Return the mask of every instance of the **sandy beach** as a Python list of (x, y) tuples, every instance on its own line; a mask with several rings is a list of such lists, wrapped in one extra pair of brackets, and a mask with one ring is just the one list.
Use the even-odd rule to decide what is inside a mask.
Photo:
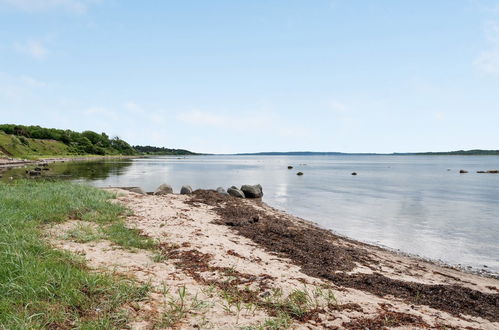
[[(98, 272), (113, 272), (150, 285), (152, 292), (147, 300), (130, 307), (134, 319), (132, 329), (168, 328), (291, 328), (372, 329), (393, 328), (404, 329), (425, 328), (448, 329), (499, 329), (499, 280), (480, 276), (406, 256), (338, 236), (311, 223), (270, 207), (258, 200), (244, 200), (218, 194), (212, 191), (196, 191), (191, 195), (143, 195), (120, 189), (110, 189), (117, 194), (116, 202), (124, 205), (132, 211), (126, 218), (126, 225), (159, 242), (159, 251), (125, 250), (107, 241), (79, 242), (71, 239), (67, 233), (81, 226), (96, 226), (80, 220), (74, 220), (47, 228), (47, 235), (54, 247), (82, 255), (90, 268)], [(183, 306), (183, 314), (178, 315), (178, 305)]]

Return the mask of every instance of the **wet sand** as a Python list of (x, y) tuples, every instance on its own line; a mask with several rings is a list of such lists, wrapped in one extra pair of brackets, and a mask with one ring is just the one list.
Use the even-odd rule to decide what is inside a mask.
[[(81, 254), (85, 257), (90, 268), (100, 271), (109, 271), (128, 276), (141, 283), (150, 283), (152, 290), (150, 298), (129, 310), (133, 315), (132, 328), (140, 329), (161, 328), (238, 328), (246, 326), (269, 327), (276, 324), (293, 328), (379, 329), (384, 328), (499, 329), (499, 280), (453, 269), (338, 236), (311, 223), (270, 207), (258, 200), (244, 200), (218, 194), (212, 191), (197, 191), (190, 195), (168, 195), (160, 196), (142, 195), (119, 189), (111, 189), (118, 194), (116, 201), (128, 207), (134, 214), (126, 217), (126, 225), (158, 241), (158, 251), (125, 250), (107, 241), (88, 242), (84, 243), (68, 239), (64, 233), (85, 222), (76, 219), (48, 229), (49, 238), (55, 247)], [(178, 293), (183, 287), (187, 293), (183, 303), (200, 308), (191, 308), (173, 323), (164, 323), (165, 315), (171, 314), (172, 302), (179, 300)]]

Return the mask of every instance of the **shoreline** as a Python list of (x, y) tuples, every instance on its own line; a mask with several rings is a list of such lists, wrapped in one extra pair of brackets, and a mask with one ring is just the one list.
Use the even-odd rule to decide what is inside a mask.
[(64, 156), (60, 157), (40, 158), (35, 160), (23, 159), (4, 158), (0, 158), (0, 169), (4, 169), (20, 167), (39, 164), (42, 163), (51, 164), (49, 163), (68, 162), (93, 161), (94, 160), (117, 159), (125, 159), (142, 158), (145, 156), (139, 155), (134, 156), (122, 155), (108, 155), (106, 156), (78, 156), (72, 157)]
[[(491, 329), (499, 327), (499, 318), (496, 314), (499, 297), (499, 281), (495, 278), (451, 268), (381, 247), (343, 237), (322, 228), (310, 221), (295, 217), (256, 200), (241, 200), (220, 195), (215, 192), (198, 190), (191, 195), (143, 195), (120, 189), (108, 189), (118, 195), (116, 201), (133, 211), (133, 215), (126, 217), (126, 225), (159, 242), (161, 259), (136, 254), (130, 255), (107, 243), (79, 243), (58, 238), (53, 240), (56, 247), (84, 255), (91, 268), (123, 272), (143, 282), (148, 281), (154, 286), (164, 280), (173, 288), (187, 287), (198, 296), (216, 301), (202, 316), (216, 327), (230, 327), (236, 324), (261, 324), (284, 314), (290, 327), (333, 328), (397, 327), (424, 328), (461, 328), (465, 327)], [(219, 294), (207, 298), (205, 291), (209, 287), (216, 291), (229, 292), (235, 300), (255, 306), (253, 313), (231, 312), (223, 309)], [(178, 321), (178, 325), (192, 327), (199, 323), (198, 314), (193, 312)], [(153, 315), (162, 314), (162, 306), (154, 298), (145, 303)], [(58, 235), (82, 223), (65, 223), (50, 230)], [(135, 328), (148, 328), (147, 320), (138, 316)], [(306, 287), (299, 292), (306, 298), (302, 302), (292, 301), (298, 289)], [(325, 295), (326, 290), (334, 295), (334, 301)], [(298, 314), (292, 311), (291, 305), (302, 310)], [(268, 299), (279, 301), (269, 304)], [(275, 290), (281, 292), (276, 297)]]

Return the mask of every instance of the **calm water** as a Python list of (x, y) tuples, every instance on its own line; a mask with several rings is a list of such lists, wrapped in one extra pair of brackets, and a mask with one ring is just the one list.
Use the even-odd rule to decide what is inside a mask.
[[(493, 156), (472, 157), (448, 156), (307, 156), (198, 156), (180, 159), (173, 157), (164, 157), (106, 162), (68, 163), (53, 165), (54, 171), (80, 182), (87, 182), (96, 186), (139, 186), (151, 192), (161, 183), (170, 183), (177, 193), (183, 184), (189, 184), (194, 188), (211, 188), (260, 183), (264, 189), (264, 202), (298, 216), (314, 221), (324, 227), (352, 238), (396, 249), (453, 264), (460, 264), (477, 268), (499, 273), (499, 174), (476, 174), (477, 170), (499, 169), (499, 157)], [(469, 170), (469, 174), (458, 174), (459, 169)], [(296, 175), (297, 170), (305, 173), (302, 177)], [(294, 170), (287, 170), (288, 165), (294, 166)], [(350, 175), (354, 170), (358, 176)]]

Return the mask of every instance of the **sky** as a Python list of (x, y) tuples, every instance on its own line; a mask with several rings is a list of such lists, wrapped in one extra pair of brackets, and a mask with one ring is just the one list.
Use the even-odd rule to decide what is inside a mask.
[(91, 130), (121, 137), (132, 144), (163, 146), (210, 153), (225, 153), (271, 151), (405, 152), (471, 149), (499, 149), (499, 0), (426, 0), (410, 1), (388, 0), (176, 0), (152, 1), (106, 0), (0, 0), (0, 122), (78, 130)]

